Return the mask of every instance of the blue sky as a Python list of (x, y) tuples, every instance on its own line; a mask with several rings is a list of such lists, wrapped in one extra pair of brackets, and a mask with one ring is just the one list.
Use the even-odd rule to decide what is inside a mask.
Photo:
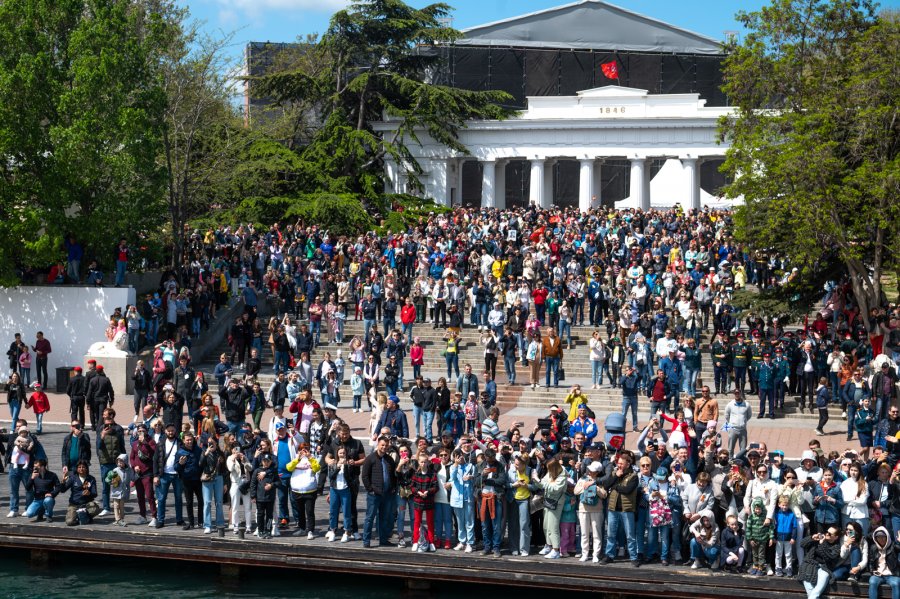
[[(215, 35), (221, 32), (234, 33), (233, 56), (239, 56), (248, 41), (290, 42), (309, 33), (322, 33), (327, 27), (331, 14), (349, 4), (349, 0), (182, 0), (194, 17), (204, 22), (207, 30)], [(724, 31), (741, 30), (733, 17), (738, 10), (754, 10), (769, 3), (765, 0), (679, 0), (612, 0), (612, 4), (718, 39), (724, 39)], [(565, 0), (447, 0), (454, 9), (454, 27), (461, 29), (569, 3)], [(900, 7), (900, 0), (882, 0), (881, 5), (885, 7)], [(412, 6), (426, 6), (430, 1), (406, 0)]]

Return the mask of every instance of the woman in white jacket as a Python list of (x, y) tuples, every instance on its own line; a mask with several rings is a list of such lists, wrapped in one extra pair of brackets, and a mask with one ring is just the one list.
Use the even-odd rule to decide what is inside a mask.
[(868, 487), (865, 479), (861, 474), (860, 464), (855, 462), (850, 465), (848, 478), (840, 484), (840, 489), (844, 505), (842, 512), (842, 526), (845, 530), (849, 521), (857, 522), (862, 528), (864, 537), (868, 535), (870, 522), (868, 515), (867, 503), (868, 497)]
[(246, 487), (246, 492), (241, 492), (241, 488), (249, 479), (253, 469), (241, 452), (239, 444), (235, 444), (231, 449), (231, 453), (225, 462), (230, 475), (230, 480), (231, 524), (234, 534), (238, 534), (242, 511), (245, 528), (249, 531), (252, 522), (251, 517), (251, 499), (249, 493), (249, 486)]
[(287, 464), (287, 470), (291, 473), (290, 484), (292, 509), (299, 518), (298, 525), (301, 537), (305, 532), (309, 540), (315, 539), (315, 504), (318, 493), (318, 479), (317, 474), (320, 468), (318, 460), (311, 455), (309, 446), (305, 443), (300, 443), (296, 458)]
[(592, 389), (599, 389), (602, 384), (602, 380), (603, 364), (606, 358), (607, 351), (604, 343), (600, 336), (599, 330), (595, 330), (589, 343), (590, 350), (589, 357), (591, 365), (592, 377)]

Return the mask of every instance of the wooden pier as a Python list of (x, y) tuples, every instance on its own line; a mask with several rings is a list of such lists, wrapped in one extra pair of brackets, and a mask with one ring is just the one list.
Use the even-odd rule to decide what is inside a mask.
[[(770, 598), (806, 595), (801, 583), (794, 579), (740, 576), (710, 571), (648, 565), (636, 569), (626, 561), (605, 566), (569, 559), (549, 561), (537, 556), (496, 558), (443, 550), (433, 553), (412, 553), (409, 549), (389, 548), (363, 549), (358, 542), (346, 544), (286, 536), (264, 541), (250, 535), (241, 541), (229, 530), (221, 537), (197, 532), (150, 530), (143, 526), (123, 528), (101, 525), (70, 527), (58, 524), (32, 523), (18, 519), (0, 522), (0, 547), (30, 550), (34, 561), (48, 561), (57, 552), (219, 564), (223, 576), (237, 577), (244, 568), (270, 568), (307, 570), (363, 576), (387, 577), (404, 580), (410, 589), (425, 591), (441, 581), (470, 584), (599, 593), (624, 597), (707, 598)], [(856, 585), (841, 582), (828, 593), (828, 597), (858, 597), (867, 595), (868, 586), (866, 582)], [(888, 586), (883, 586), (882, 596), (889, 597)]]

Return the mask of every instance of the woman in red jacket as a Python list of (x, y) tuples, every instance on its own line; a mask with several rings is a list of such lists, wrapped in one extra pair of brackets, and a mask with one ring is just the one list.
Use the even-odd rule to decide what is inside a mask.
[[(412, 551), (425, 552), (432, 552), (436, 550), (434, 543), (434, 497), (438, 490), (437, 486), (438, 482), (436, 473), (426, 452), (419, 452), (417, 458), (418, 468), (412, 476), (410, 489), (414, 510), (414, 518), (412, 536)], [(427, 524), (426, 540), (420, 544), (420, 530), (424, 513)]]

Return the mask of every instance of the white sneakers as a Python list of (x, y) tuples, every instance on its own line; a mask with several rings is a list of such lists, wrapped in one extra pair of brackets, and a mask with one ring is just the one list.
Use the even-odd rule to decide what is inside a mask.
[(428, 547), (428, 552), (436, 552), (436, 548), (434, 544), (432, 542)]
[(597, 564), (600, 562), (599, 558), (595, 555), (592, 559), (592, 563)]
[(545, 555), (545, 559), (560, 559), (561, 555), (559, 551), (555, 550), (551, 551)]
[(335, 539), (335, 535), (334, 531), (330, 530), (325, 534), (325, 539), (329, 542), (333, 542)]
[(156, 518), (152, 518), (149, 523), (149, 527), (156, 527), (158, 522)]
[(545, 555), (549, 554), (552, 550), (551, 546), (547, 545), (546, 545), (539, 551), (539, 555)]
[(6, 518), (13, 518), (18, 516), (18, 514), (16, 511), (12, 510), (7, 514)]
[(210, 534), (212, 533), (212, 529), (209, 527), (205, 527), (203, 533), (206, 534)]
[(350, 536), (346, 533), (348, 532), (344, 532), (340, 540), (341, 543), (345, 543), (349, 541), (350, 540)]
[(699, 560), (695, 559), (692, 564), (691, 567), (692, 570), (700, 569), (698, 564)]
[(473, 546), (471, 545), (466, 545), (465, 548), (465, 553), (472, 553), (473, 551)]
[(100, 517), (105, 516), (109, 514), (109, 510), (103, 509), (100, 513), (99, 511), (98, 517)]
[(307, 535), (307, 539), (309, 540), (313, 540), (315, 538), (315, 534), (313, 531), (309, 531)]
[(466, 547), (466, 545), (464, 543), (460, 542), (454, 548), (455, 551), (459, 551), (465, 549)]
[(588, 561), (589, 557), (586, 553), (584, 555), (583, 553), (579, 560), (580, 562), (584, 562)]

